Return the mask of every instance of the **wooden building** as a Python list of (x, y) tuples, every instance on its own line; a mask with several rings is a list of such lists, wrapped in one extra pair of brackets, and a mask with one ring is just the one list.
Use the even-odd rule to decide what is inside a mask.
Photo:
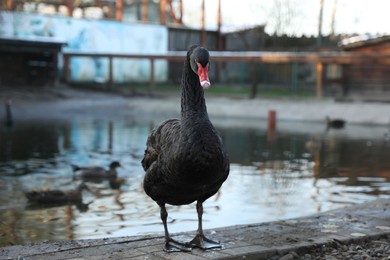
[[(343, 68), (343, 75), (345, 91), (345, 94), (377, 94), (390, 93), (390, 63), (385, 61), (377, 62), (367, 60), (367, 62), (356, 64), (345, 65)], [(390, 35), (378, 37), (372, 37), (368, 35), (366, 36), (353, 37), (342, 42), (341, 46), (343, 50), (360, 54), (381, 54), (390, 55)]]
[(0, 86), (4, 85), (11, 86), (19, 85), (30, 86), (43, 86), (47, 85), (54, 86), (58, 81), (58, 56), (64, 43), (45, 38), (45, 39), (0, 38)]

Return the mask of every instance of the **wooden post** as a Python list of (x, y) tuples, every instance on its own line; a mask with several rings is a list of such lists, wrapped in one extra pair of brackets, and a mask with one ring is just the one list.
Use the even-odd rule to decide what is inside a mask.
[(251, 62), (252, 66), (252, 84), (250, 96), (251, 99), (255, 98), (257, 94), (257, 73), (256, 68), (257, 68), (256, 64), (257, 65), (255, 61), (253, 61)]
[(6, 10), (9, 11), (15, 11), (16, 5), (16, 1), (10, 0), (6, 0), (5, 3), (2, 3), (2, 6), (0, 5), (2, 7)]
[(297, 62), (292, 62), (292, 71), (291, 86), (290, 90), (295, 91), (293, 92), (297, 91), (298, 83), (298, 66), (299, 66)]
[(155, 86), (154, 69), (154, 60), (152, 57), (150, 60), (150, 79), (149, 92), (152, 93), (155, 91)]
[(274, 110), (270, 110), (268, 113), (268, 129), (275, 129), (276, 127), (276, 111)]
[(69, 84), (70, 80), (70, 57), (68, 55), (64, 54), (63, 59), (64, 57), (64, 76), (66, 84)]
[(274, 110), (270, 110), (268, 113), (268, 120), (267, 137), (267, 141), (272, 143), (273, 142), (275, 141), (276, 137), (276, 111)]
[(160, 0), (160, 24), (166, 24), (166, 12), (167, 0)]
[(142, 0), (142, 5), (141, 10), (142, 18), (141, 18), (143, 23), (147, 23), (148, 21), (148, 1), (146, 0)]
[(65, 5), (67, 9), (67, 15), (70, 17), (72, 17), (74, 8), (74, 5), (72, 0), (65, 0)]
[(111, 89), (113, 84), (113, 56), (108, 56), (109, 62), (109, 76), (108, 85), (108, 89)]
[(179, 0), (179, 23), (182, 24), (183, 24), (183, 18), (182, 20), (183, 16), (183, 0)]
[(319, 98), (321, 98), (323, 94), (322, 92), (323, 84), (323, 64), (319, 62), (316, 66), (317, 75), (316, 88), (316, 96)]
[(54, 87), (58, 87), (59, 85), (60, 80), (59, 78), (59, 74), (58, 59), (58, 55), (60, 55), (54, 52), (52, 53), (53, 57), (53, 64), (55, 65), (53, 65), (55, 72)]
[(111, 2), (111, 3), (107, 5), (108, 10), (105, 14), (104, 17), (107, 18), (111, 19), (115, 19), (115, 13), (114, 11), (115, 7), (115, 3)]
[(115, 15), (116, 13), (115, 17), (117, 21), (122, 21), (123, 8), (123, 4), (122, 0), (116, 0), (116, 11)]

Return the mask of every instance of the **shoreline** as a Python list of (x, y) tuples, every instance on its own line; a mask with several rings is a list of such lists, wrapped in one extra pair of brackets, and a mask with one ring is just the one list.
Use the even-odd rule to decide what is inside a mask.
[[(94, 115), (104, 118), (126, 117), (131, 116), (135, 117), (148, 115), (153, 116), (178, 117), (180, 112), (180, 93), (175, 94), (155, 95), (128, 95), (121, 93), (107, 92), (96, 90), (89, 90), (71, 87), (51, 88), (38, 89), (9, 89), (0, 89), (0, 99), (4, 100), (7, 96), (12, 99), (12, 113), (14, 117), (24, 119), (31, 118), (48, 119), (77, 117), (85, 115), (90, 116)], [(277, 120), (284, 122), (311, 123), (325, 124), (325, 119), (328, 115), (331, 119), (338, 118), (344, 119), (348, 125), (389, 126), (390, 122), (390, 104), (377, 102), (338, 102), (328, 98), (319, 99), (315, 98), (296, 99), (282, 98), (259, 98), (251, 99), (220, 96), (208, 96), (206, 91), (205, 95), (209, 116), (219, 120), (228, 119), (267, 120), (269, 111), (276, 111)], [(0, 116), (3, 117), (6, 109), (1, 105), (0, 110)]]

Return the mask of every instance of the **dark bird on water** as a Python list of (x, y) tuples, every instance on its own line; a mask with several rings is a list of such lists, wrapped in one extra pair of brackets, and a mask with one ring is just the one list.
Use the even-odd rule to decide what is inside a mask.
[[(168, 119), (153, 129), (148, 138), (142, 165), (146, 173), (144, 179), (144, 190), (160, 207), (160, 212), (165, 232), (165, 245), (164, 250), (169, 252), (178, 251), (190, 251), (194, 246), (203, 249), (220, 248), (221, 244), (205, 237), (202, 226), (203, 202), (218, 192), (221, 186), (228, 176), (229, 172), (229, 159), (224, 149), (221, 137), (212, 124), (208, 116), (204, 95), (204, 89), (210, 88), (210, 82), (208, 77), (209, 63), (209, 52), (201, 46), (195, 45), (189, 48), (184, 64), (181, 85), (181, 119)], [(198, 228), (195, 238), (187, 243), (182, 243), (171, 238), (168, 230), (166, 204), (177, 205), (189, 204), (197, 200), (196, 206), (198, 217)]]
[(330, 119), (330, 117), (326, 117), (327, 127), (327, 129), (333, 128), (335, 129), (339, 129), (344, 128), (346, 122), (344, 121), (346, 120), (340, 119)]
[(13, 124), (13, 119), (11, 109), (12, 102), (11, 98), (7, 98), (4, 100), (5, 108), (5, 113), (6, 111), (5, 118), (5, 125), (9, 127), (11, 127)]
[(90, 191), (88, 187), (85, 183), (81, 183), (74, 189), (64, 191), (62, 190), (53, 190), (37, 191), (33, 191), (25, 192), (26, 197), (30, 203), (45, 204), (52, 204), (75, 203), (82, 203), (82, 190), (86, 190)]
[(74, 179), (80, 179), (94, 181), (100, 181), (106, 179), (116, 179), (117, 177), (117, 170), (116, 170), (118, 167), (122, 167), (120, 163), (116, 161), (114, 161), (110, 163), (109, 168), (108, 170), (98, 166), (83, 167), (75, 165), (72, 165), (72, 167), (74, 175)]

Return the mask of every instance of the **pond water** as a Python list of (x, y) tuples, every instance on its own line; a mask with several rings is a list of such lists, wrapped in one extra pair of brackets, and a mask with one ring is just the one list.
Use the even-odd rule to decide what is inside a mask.
[[(99, 238), (146, 234), (163, 234), (158, 205), (143, 192), (142, 185), (144, 172), (140, 164), (145, 146), (146, 139), (151, 129), (160, 119), (140, 119), (135, 118), (109, 119), (78, 118), (70, 121), (52, 121), (34, 120), (17, 122), (12, 128), (2, 127), (0, 133), (0, 246), (50, 240)], [(215, 123), (223, 138), (231, 160), (231, 171), (229, 177), (218, 194), (204, 203), (204, 228), (209, 229), (226, 226), (271, 221), (303, 216), (380, 198), (390, 198), (390, 142), (388, 129), (384, 127), (362, 127), (349, 125), (344, 129), (326, 131), (325, 126), (321, 124), (278, 122), (276, 132), (267, 131), (266, 122), (251, 120), (218, 118)], [(119, 178), (125, 181), (118, 186), (108, 182), (88, 183), (89, 187), (101, 196), (83, 191), (83, 205), (68, 205), (52, 207), (38, 207), (28, 204), (23, 191), (44, 189), (72, 189), (80, 182), (72, 180), (71, 164), (107, 166), (113, 160), (119, 160), (124, 167), (119, 169)], [(176, 207), (168, 206), (170, 232), (188, 231), (197, 229), (197, 219), (195, 205)]]

